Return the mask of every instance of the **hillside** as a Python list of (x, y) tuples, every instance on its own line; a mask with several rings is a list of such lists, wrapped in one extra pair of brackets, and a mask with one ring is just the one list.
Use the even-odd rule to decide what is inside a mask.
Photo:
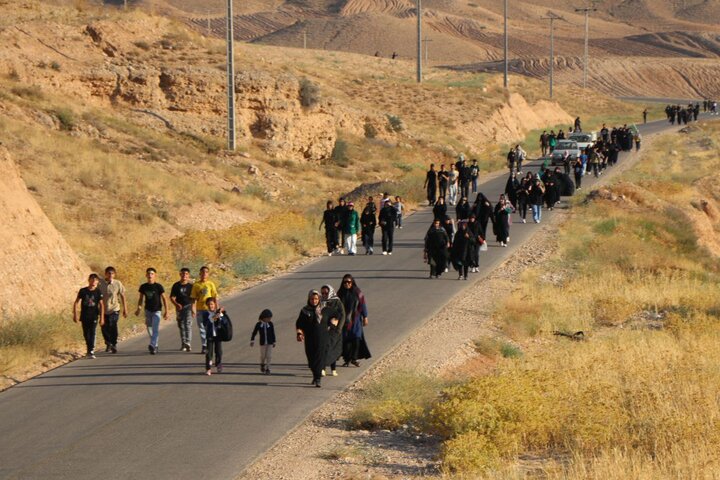
[[(594, 64), (589, 86), (607, 94), (677, 96), (676, 90), (691, 96), (716, 96), (720, 89), (713, 73), (713, 63), (701, 59), (717, 59), (720, 49), (718, 21), (720, 17), (720, 0), (606, 0), (596, 3), (590, 24), (590, 53)], [(267, 0), (237, 3), (234, 26), (236, 39), (254, 43), (301, 48), (306, 41), (308, 48), (352, 52), (389, 57), (395, 52), (401, 58), (412, 59), (416, 53), (415, 1), (409, 0)], [(430, 64), (460, 66), (478, 71), (498, 71), (497, 61), (503, 56), (502, 2), (491, 0), (434, 0), (424, 2), (424, 31)], [(556, 54), (561, 58), (556, 66), (560, 83), (581, 84), (582, 78), (584, 15), (574, 10), (584, 2), (536, 0), (512, 2), (510, 14), (510, 54), (517, 72), (535, 77), (548, 75), (548, 23), (540, 19), (550, 10), (564, 17), (564, 21), (556, 22)], [(134, 4), (181, 19), (204, 33), (223, 37), (225, 29), (223, 2), (209, 4), (196, 0), (138, 0)], [(672, 85), (654, 82), (667, 73), (667, 69), (655, 66), (668, 60), (678, 72)], [(636, 76), (636, 82), (625, 86), (603, 80), (624, 73)], [(691, 65), (689, 73), (684, 74), (676, 62), (682, 58), (684, 67)]]
[[(23, 286), (44, 277), (54, 257), (36, 252), (45, 245), (69, 246), (52, 291), (46, 298), (22, 289), (18, 300), (27, 314), (55, 299), (61, 316), (28, 321), (19, 329), (14, 312), (6, 309), (0, 321), (0, 344), (10, 346), (0, 351), (0, 375), (28, 376), (28, 365), (50, 365), (70, 358), (80, 336), (68, 318), (70, 297), (84, 282), (83, 277), (112, 263), (127, 285), (141, 283), (146, 266), (158, 268), (160, 281), (172, 282), (179, 267), (210, 264), (223, 291), (240, 288), (322, 251), (322, 241), (316, 225), (323, 202), (367, 184), (405, 196), (409, 206), (423, 195), (419, 185), (429, 162), (449, 162), (460, 152), (479, 159), (483, 171), (497, 170), (503, 163), (503, 149), (537, 129), (568, 123), (578, 114), (590, 125), (609, 119), (620, 122), (639, 118), (644, 105), (629, 105), (594, 95), (584, 102), (582, 91), (559, 88), (555, 103), (545, 100), (545, 83), (514, 76), (517, 90), (506, 95), (497, 76), (429, 69), (424, 85), (415, 84), (413, 63), (347, 53), (283, 48), (254, 44), (238, 45), (236, 82), (239, 149), (235, 152), (225, 152), (224, 41), (203, 37), (176, 20), (141, 10), (125, 11), (84, 2), (4, 2), (0, 26), (0, 138), (23, 182), (0, 193), (1, 201), (14, 202), (22, 190), (40, 205), (32, 225), (51, 225), (41, 242), (26, 236), (12, 238), (17, 259), (42, 258), (18, 271)], [(126, 333), (136, 330), (137, 318), (122, 321)], [(0, 285), (16, 294), (14, 279)]]

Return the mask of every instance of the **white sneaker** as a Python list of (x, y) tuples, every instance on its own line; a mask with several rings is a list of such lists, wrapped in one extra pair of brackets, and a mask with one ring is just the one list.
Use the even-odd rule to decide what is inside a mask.
[(332, 376), (338, 376), (338, 374), (336, 370), (332, 370), (331, 372)]
[(445, 268), (445, 273), (448, 273), (449, 271), (449, 269), (447, 268)]
[(388, 252), (388, 255), (392, 255), (392, 252)]
[(526, 223), (526, 219), (522, 219), (522, 223), (525, 224)]
[(382, 255), (388, 255), (388, 252), (384, 251), (383, 250)]
[(321, 372), (321, 374), (323, 377), (326, 376), (326, 372), (324, 368)]
[(332, 252), (328, 252), (327, 256), (328, 254), (328, 256), (332, 256)]

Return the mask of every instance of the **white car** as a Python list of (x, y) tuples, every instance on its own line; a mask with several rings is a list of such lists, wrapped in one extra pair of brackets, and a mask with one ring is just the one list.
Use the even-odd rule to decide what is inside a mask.
[(552, 155), (552, 165), (562, 165), (566, 156), (567, 156), (570, 163), (574, 162), (581, 154), (581, 151), (576, 141), (568, 139), (564, 140), (559, 140), (554, 149)]
[(568, 140), (571, 140), (576, 142), (580, 150), (584, 150), (588, 147), (593, 145), (597, 140), (597, 136), (596, 132), (575, 132), (577, 133), (572, 133), (568, 136)]

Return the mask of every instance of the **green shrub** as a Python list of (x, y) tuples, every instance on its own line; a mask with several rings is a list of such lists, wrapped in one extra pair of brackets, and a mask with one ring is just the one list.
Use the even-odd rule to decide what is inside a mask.
[(398, 133), (404, 130), (404, 126), (402, 121), (399, 116), (387, 114), (386, 116), (388, 121), (388, 130), (395, 133)]
[(369, 123), (365, 123), (364, 126), (364, 133), (365, 137), (369, 139), (373, 139), (377, 137), (378, 133), (377, 128), (373, 125)]
[(237, 277), (242, 278), (252, 277), (268, 273), (269, 269), (267, 262), (260, 254), (253, 254), (244, 256), (233, 264), (233, 270)]
[(252, 181), (246, 185), (243, 191), (246, 194), (263, 200), (267, 198), (267, 193), (265, 189), (261, 184), (256, 181)]
[(76, 121), (75, 114), (70, 109), (66, 108), (59, 108), (52, 112), (59, 121), (61, 130), (69, 131), (73, 129), (76, 125)]
[(336, 141), (330, 158), (333, 163), (339, 166), (344, 167), (349, 166), (350, 162), (347, 154), (348, 150), (348, 143), (341, 139), (337, 139)]
[(61, 65), (59, 62), (55, 61), (54, 61), (50, 63), (50, 67), (54, 70), (56, 71), (60, 71), (61, 69)]
[(518, 347), (510, 343), (505, 343), (501, 345), (500, 350), (501, 355), (505, 358), (518, 358), (522, 356), (522, 350)]
[(320, 101), (320, 90), (317, 84), (314, 83), (306, 78), (302, 78), (299, 83), (299, 94), (301, 105), (304, 107), (312, 107)]

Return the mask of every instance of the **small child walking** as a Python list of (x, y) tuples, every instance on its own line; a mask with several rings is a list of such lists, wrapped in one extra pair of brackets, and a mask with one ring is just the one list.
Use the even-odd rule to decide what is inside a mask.
[(219, 331), (223, 322), (227, 322), (229, 318), (224, 309), (221, 309), (215, 297), (208, 297), (205, 302), (208, 313), (204, 320), (204, 326), (206, 334), (207, 346), (205, 359), (206, 375), (211, 375), (212, 361), (214, 357), (217, 373), (222, 373), (223, 369), (222, 360), (222, 339)]
[(265, 309), (261, 313), (252, 333), (251, 338), (250, 347), (254, 346), (255, 338), (259, 333), (260, 351), (260, 370), (267, 375), (271, 374), (270, 367), (272, 351), (276, 344), (276, 340), (272, 318), (272, 313), (269, 309)]

